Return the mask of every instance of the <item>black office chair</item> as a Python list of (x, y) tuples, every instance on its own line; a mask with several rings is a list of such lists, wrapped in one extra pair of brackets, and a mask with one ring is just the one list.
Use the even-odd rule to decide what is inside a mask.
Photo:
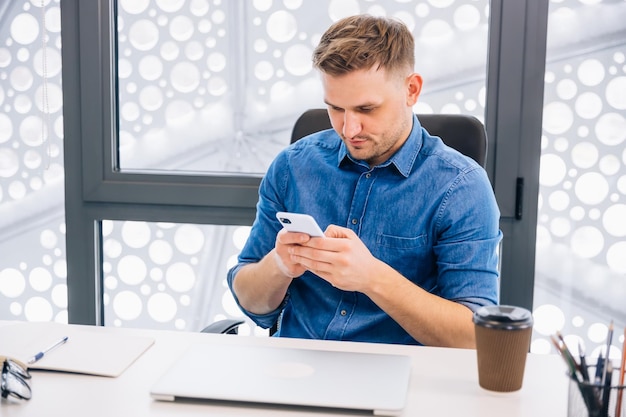
[[(487, 138), (485, 129), (482, 123), (473, 116), (457, 114), (418, 114), (418, 118), (423, 127), (431, 134), (440, 137), (445, 144), (472, 158), (483, 167), (485, 166), (487, 147)], [(331, 128), (332, 126), (326, 109), (310, 109), (303, 113), (297, 120), (292, 131), (291, 144), (299, 139), (312, 133)]]
[(207, 326), (200, 331), (203, 333), (210, 333), (233, 334), (238, 334), (238, 327), (245, 322), (244, 321), (235, 319), (223, 319), (215, 322)]
[[(484, 126), (477, 118), (468, 115), (454, 114), (420, 114), (418, 118), (423, 127), (431, 134), (440, 137), (445, 144), (472, 158), (483, 167), (485, 166), (487, 147), (487, 138)], [(292, 130), (291, 139), (291, 144), (312, 133), (331, 128), (332, 126), (326, 109), (311, 109), (304, 112), (296, 121)], [(244, 321), (227, 319), (218, 321), (206, 327), (202, 332), (209, 333), (218, 333), (237, 334), (237, 327)], [(270, 330), (270, 336), (276, 332), (278, 324), (275, 324)]]

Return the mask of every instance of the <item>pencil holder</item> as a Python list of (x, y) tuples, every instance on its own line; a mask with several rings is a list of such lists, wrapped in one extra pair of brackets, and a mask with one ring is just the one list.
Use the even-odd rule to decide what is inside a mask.
[(568, 417), (626, 417), (626, 398), (623, 398), (626, 385), (617, 385), (618, 380), (615, 376), (618, 372), (615, 373), (610, 384), (601, 385), (600, 383), (580, 382), (570, 378), (568, 398)]

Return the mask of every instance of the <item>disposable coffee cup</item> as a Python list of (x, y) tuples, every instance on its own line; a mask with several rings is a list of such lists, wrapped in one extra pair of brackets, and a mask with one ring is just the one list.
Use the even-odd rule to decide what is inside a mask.
[(519, 390), (522, 386), (526, 360), (529, 351), (533, 322), (532, 312), (520, 307), (500, 305), (481, 307), (474, 313), (473, 318), (475, 329), (478, 369), (479, 385), (484, 389), (501, 392), (509, 392)]

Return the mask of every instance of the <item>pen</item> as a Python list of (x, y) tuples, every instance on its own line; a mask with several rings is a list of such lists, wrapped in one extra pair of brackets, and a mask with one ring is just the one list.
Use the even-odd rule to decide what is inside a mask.
[(67, 342), (68, 338), (68, 336), (66, 336), (62, 338), (62, 339), (51, 345), (45, 349), (37, 353), (27, 361), (28, 364), (32, 364), (36, 362), (42, 358), (45, 354)]
[[(605, 361), (610, 361), (610, 357), (609, 356), (612, 340), (614, 329), (614, 324), (612, 320), (611, 320), (607, 336), (606, 348), (605, 357)], [(607, 373), (608, 367), (606, 362), (602, 374), (601, 385), (604, 385), (607, 377)]]
[(611, 390), (612, 368), (612, 363), (610, 360), (605, 363), (605, 371), (604, 376), (605, 380), (602, 386), (602, 400), (601, 404), (602, 404), (601, 412), (600, 416), (608, 416), (609, 403)]
[(589, 381), (588, 367), (586, 361), (585, 351), (581, 343), (579, 341), (579, 351), (580, 367), (580, 371), (584, 381)]
[(601, 351), (597, 359), (596, 366), (594, 383), (598, 385), (602, 384), (601, 383), (601, 380), (603, 373), (604, 366), (605, 362)]

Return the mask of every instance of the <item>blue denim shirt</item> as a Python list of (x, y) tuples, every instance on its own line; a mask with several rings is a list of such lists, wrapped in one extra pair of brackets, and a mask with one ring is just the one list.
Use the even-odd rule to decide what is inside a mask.
[[(499, 212), (493, 191), (485, 171), (471, 159), (444, 145), (440, 138), (432, 136), (423, 128), (415, 116), (411, 134), (401, 149), (386, 162), (370, 169), (367, 163), (353, 159), (334, 130), (327, 130), (303, 138), (280, 153), (270, 166), (260, 186), (256, 217), (249, 237), (238, 258), (239, 262), (228, 272), (228, 283), (231, 289), (234, 277), (243, 265), (257, 262), (274, 248), (276, 234), (282, 228), (275, 215), (278, 210), (311, 214), (324, 230), (330, 223), (353, 229), (373, 255), (428, 292), (465, 305), (472, 309), (498, 303), (499, 283), (497, 249), (501, 236), (499, 228)], [(420, 344), (363, 293), (338, 290), (311, 272), (306, 273), (292, 281), (282, 305), (277, 310), (261, 316), (243, 310), (254, 322), (263, 327), (270, 327), (280, 318), (279, 336), (408, 344)]]

